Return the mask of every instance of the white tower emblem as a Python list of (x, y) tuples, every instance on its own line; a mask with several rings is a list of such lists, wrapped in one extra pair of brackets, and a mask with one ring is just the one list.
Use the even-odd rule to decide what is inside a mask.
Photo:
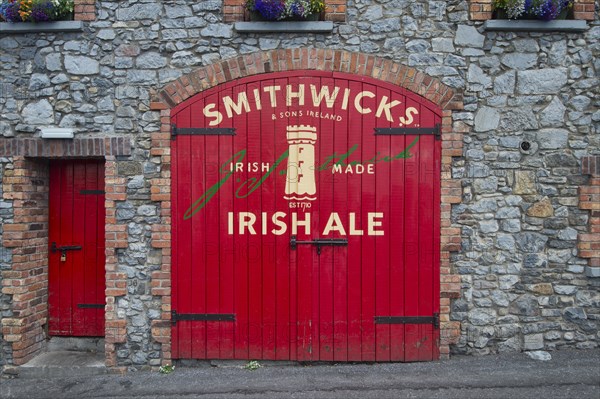
[(287, 181), (284, 199), (288, 200), (303, 201), (309, 201), (316, 200), (315, 165), (315, 154), (314, 145), (317, 139), (316, 127), (311, 126), (299, 125), (299, 126), (287, 126), (287, 140), (289, 145), (287, 171)]

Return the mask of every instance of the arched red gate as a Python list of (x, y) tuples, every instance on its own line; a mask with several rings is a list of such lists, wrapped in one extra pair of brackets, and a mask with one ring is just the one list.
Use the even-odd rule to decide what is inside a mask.
[(402, 88), (370, 78), (341, 73), (310, 71), (300, 71), (257, 75), (223, 84), (193, 97), (172, 110), (172, 211), (173, 218), (172, 299), (172, 350), (174, 358), (219, 359), (263, 359), (313, 361), (421, 361), (439, 358), (439, 341), (440, 133), (441, 112), (434, 104)]

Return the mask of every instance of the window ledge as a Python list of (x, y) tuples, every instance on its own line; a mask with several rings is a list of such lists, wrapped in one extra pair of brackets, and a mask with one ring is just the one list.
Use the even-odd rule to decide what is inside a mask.
[(34, 23), (23, 22), (15, 23), (5, 23), (7, 22), (0, 23), (0, 34), (11, 33), (28, 33), (51, 32), (74, 32), (83, 31), (83, 21), (52, 21), (54, 22)]
[(589, 28), (585, 20), (563, 20), (545, 21), (523, 20), (499, 20), (487, 20), (484, 24), (484, 31), (508, 31), (515, 32), (519, 31), (524, 32), (572, 32), (576, 33), (585, 31)]
[(330, 33), (333, 29), (333, 21), (298, 21), (274, 22), (256, 21), (258, 22), (235, 22), (234, 27), (237, 32), (246, 33), (284, 32), (311, 33)]

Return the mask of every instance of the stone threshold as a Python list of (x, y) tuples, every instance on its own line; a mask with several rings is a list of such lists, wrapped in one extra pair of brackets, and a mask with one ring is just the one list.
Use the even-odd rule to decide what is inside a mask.
[(33, 23), (28, 22), (12, 23), (5, 23), (7, 22), (0, 23), (0, 34), (11, 33), (31, 33), (54, 32), (74, 32), (83, 31), (83, 21), (53, 21), (55, 22)]
[(545, 21), (523, 20), (487, 20), (483, 26), (485, 31), (500, 31), (523, 32), (570, 32), (577, 33), (586, 31), (589, 28), (585, 20), (563, 20)]
[(235, 22), (234, 27), (237, 32), (244, 33), (266, 33), (270, 32), (305, 33), (330, 33), (333, 29), (333, 21), (298, 21), (274, 22), (256, 21), (258, 22)]

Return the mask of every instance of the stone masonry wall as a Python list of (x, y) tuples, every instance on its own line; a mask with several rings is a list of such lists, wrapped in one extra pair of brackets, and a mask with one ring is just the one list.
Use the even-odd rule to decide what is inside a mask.
[(225, 59), (276, 49), (303, 48), (338, 49), (380, 56), (421, 71), (464, 94), (464, 110), (448, 114), (453, 131), (463, 135), (463, 150), (452, 158), (452, 169), (445, 171), (462, 184), (462, 203), (453, 205), (447, 227), (460, 234), (461, 247), (450, 258), (450, 269), (461, 276), (461, 296), (451, 301), (451, 320), (460, 324), (461, 337), (453, 347), (455, 353), (486, 353), (503, 351), (599, 346), (600, 281), (584, 274), (588, 260), (578, 256), (577, 236), (589, 231), (590, 211), (579, 208), (578, 186), (589, 184), (589, 176), (581, 175), (581, 158), (600, 154), (600, 94), (597, 89), (600, 66), (600, 25), (596, 16), (585, 33), (484, 32), (480, 21), (470, 21), (468, 1), (412, 1), (404, 0), (347, 2), (346, 23), (336, 24), (331, 34), (239, 34), (223, 18), (222, 1), (97, 1), (97, 20), (87, 23), (83, 33), (48, 33), (0, 36), (0, 136), (32, 137), (39, 126), (52, 125), (75, 128), (78, 137), (121, 135), (132, 139), (132, 156), (110, 161), (118, 185), (124, 187), (109, 205), (114, 206), (116, 223), (126, 227), (126, 239), (116, 239), (113, 271), (119, 280), (109, 305), (114, 328), (112, 365), (136, 368), (159, 365), (166, 345), (151, 334), (151, 327), (159, 325), (170, 304), (162, 302), (160, 283), (168, 271), (160, 269), (169, 250), (152, 247), (152, 234), (160, 234), (159, 226), (168, 221), (150, 184), (168, 176), (167, 154), (153, 151), (151, 135), (160, 132), (161, 114), (149, 107), (158, 90), (195, 69)]

